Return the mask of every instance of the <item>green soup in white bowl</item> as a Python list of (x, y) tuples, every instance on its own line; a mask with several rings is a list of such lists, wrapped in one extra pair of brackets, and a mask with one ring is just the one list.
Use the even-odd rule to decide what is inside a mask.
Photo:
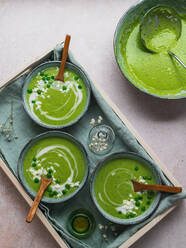
[(77, 122), (85, 113), (88, 108), (90, 100), (90, 87), (89, 80), (81, 69), (75, 65), (70, 63), (66, 63), (65, 67), (64, 76), (64, 82), (54, 80), (58, 72), (59, 68), (60, 62), (55, 61), (53, 62), (47, 62), (40, 65), (32, 71), (27, 77), (25, 83), (23, 87), (23, 98), (25, 109), (32, 119), (40, 125), (49, 128), (63, 128), (71, 125)]
[(153, 191), (134, 192), (133, 187), (131, 180), (132, 179), (142, 183), (149, 184), (161, 184), (160, 178), (157, 169), (149, 162), (143, 158), (134, 153), (128, 153), (123, 152), (111, 154), (100, 162), (92, 174), (90, 190), (93, 201), (98, 209), (103, 215), (107, 219), (115, 223), (122, 224), (135, 224), (142, 221), (150, 215), (156, 207), (158, 203), (160, 198), (160, 194)]
[(50, 131), (34, 137), (31, 141), (29, 141), (26, 145), (20, 155), (18, 163), (18, 174), (21, 181), (24, 187), (29, 194), (34, 198), (39, 189), (41, 181), (41, 176), (52, 178), (52, 182), (45, 192), (42, 201), (49, 203), (54, 203), (63, 202), (71, 198), (81, 190), (85, 183), (87, 179), (88, 175), (88, 161), (86, 152), (83, 146), (72, 136), (66, 133), (57, 131)]

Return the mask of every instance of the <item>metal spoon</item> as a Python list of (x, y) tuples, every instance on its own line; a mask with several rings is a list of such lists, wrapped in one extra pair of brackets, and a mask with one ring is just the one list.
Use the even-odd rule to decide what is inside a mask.
[(150, 9), (144, 16), (140, 25), (140, 37), (143, 44), (147, 49), (151, 52), (157, 53), (167, 51), (169, 55), (174, 57), (185, 69), (186, 67), (186, 66), (170, 49), (174, 44), (180, 37), (181, 36), (182, 28), (181, 20), (176, 10), (168, 6), (164, 6), (160, 5)]

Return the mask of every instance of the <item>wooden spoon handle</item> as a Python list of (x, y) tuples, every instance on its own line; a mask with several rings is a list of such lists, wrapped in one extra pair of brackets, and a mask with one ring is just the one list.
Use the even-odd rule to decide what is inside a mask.
[(182, 192), (182, 188), (180, 187), (171, 186), (163, 185), (147, 185), (142, 188), (145, 190), (151, 190), (160, 191), (172, 193), (178, 193)]
[(46, 189), (50, 184), (52, 181), (53, 180), (48, 180), (43, 178), (42, 176), (41, 179), (41, 184), (38, 192), (30, 209), (26, 219), (26, 222), (30, 223), (30, 221), (31, 223), (34, 217), (40, 202), (43, 195)]
[(59, 71), (55, 79), (55, 80), (59, 80), (64, 82), (64, 70), (66, 62), (67, 57), (68, 55), (68, 51), (71, 37), (70, 35), (66, 35), (64, 46), (63, 51), (62, 58), (60, 66)]
[(131, 180), (133, 184), (134, 192), (136, 192), (144, 190), (149, 190), (160, 191), (172, 193), (178, 193), (182, 192), (182, 188), (180, 187), (171, 186), (163, 185), (155, 185), (143, 184), (138, 182), (134, 180)]

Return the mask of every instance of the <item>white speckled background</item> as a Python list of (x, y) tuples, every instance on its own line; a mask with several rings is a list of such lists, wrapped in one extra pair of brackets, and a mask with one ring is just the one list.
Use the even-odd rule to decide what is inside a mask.
[[(115, 61), (113, 51), (113, 35), (117, 23), (124, 11), (137, 1), (134, 0), (43, 0), (0, 0), (0, 81), (5, 80), (10, 72), (22, 70), (24, 64), (29, 62), (30, 59), (41, 54), (49, 48), (51, 48), (59, 41), (64, 39), (66, 33), (72, 34), (71, 49), (77, 59), (117, 105), (141, 135), (165, 164), (175, 177), (186, 187), (186, 182), (185, 178), (186, 174), (186, 99), (169, 101), (157, 99), (142, 93), (132, 87), (121, 75)], [(0, 171), (0, 248), (25, 248), (29, 247), (34, 248), (58, 248), (57, 244), (36, 217), (31, 225), (25, 223), (25, 217), (28, 211), (28, 206), (16, 190), (2, 171)], [(177, 247), (182, 248), (186, 248), (186, 237), (185, 233), (186, 221), (186, 207), (184, 201), (182, 204), (142, 238), (131, 247), (134, 248), (173, 248)]]

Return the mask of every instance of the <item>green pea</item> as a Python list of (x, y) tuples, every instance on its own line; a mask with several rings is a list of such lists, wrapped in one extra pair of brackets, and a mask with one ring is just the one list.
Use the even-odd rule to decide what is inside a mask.
[(44, 72), (40, 72), (40, 75), (43, 76), (44, 74)]
[(147, 176), (143, 176), (143, 179), (146, 180), (147, 180)]
[(74, 79), (77, 80), (80, 78), (77, 76), (75, 76)]
[(128, 212), (125, 216), (127, 219), (130, 218), (130, 214)]
[(152, 204), (150, 203), (152, 202), (148, 200), (146, 203), (148, 205)]
[(37, 161), (37, 158), (35, 157), (34, 156), (33, 161)]
[(47, 192), (50, 192), (48, 193), (52, 192), (52, 188), (50, 187), (48, 187), (47, 190)]
[(50, 79), (49, 75), (46, 79), (49, 81)]
[(47, 88), (50, 88), (50, 84), (47, 84)]
[(138, 197), (133, 198), (136, 200), (134, 201), (138, 201)]
[(27, 89), (27, 93), (30, 94), (32, 93), (32, 89)]
[(153, 195), (156, 193), (152, 190), (148, 190), (148, 195), (154, 196)]
[(133, 213), (129, 213), (130, 218), (136, 217), (135, 216), (135, 214)]
[(44, 76), (43, 75), (42, 79), (44, 82), (46, 80)]
[(140, 202), (138, 200), (135, 204), (137, 207), (140, 206)]
[(55, 78), (52, 74), (51, 79), (55, 79)]
[(32, 100), (33, 105), (36, 101), (34, 100)]
[(120, 211), (118, 211), (118, 214), (122, 214), (122, 212)]
[(51, 169), (52, 168), (48, 169), (48, 173), (50, 173), (50, 174), (54, 171)]
[(53, 191), (53, 195), (58, 195), (58, 192), (57, 191)]
[(36, 177), (34, 180), (35, 183), (38, 183), (39, 181), (38, 177), (37, 179)]
[(65, 188), (69, 190), (71, 187), (68, 183), (67, 185), (66, 183)]
[(32, 165), (32, 167), (36, 167), (37, 166), (36, 162), (33, 162)]
[(138, 171), (139, 169), (139, 167), (137, 165), (134, 169), (136, 170), (134, 171)]
[(138, 196), (138, 200), (142, 200), (144, 198), (142, 196)]
[(40, 95), (42, 91), (40, 89), (36, 91), (38, 92), (37, 93)]
[(144, 207), (143, 205), (141, 208), (142, 211), (145, 211), (146, 209), (145, 205)]
[(79, 87), (77, 88), (82, 89), (82, 86), (80, 85), (77, 86)]
[(150, 180), (153, 178), (150, 176), (148, 176), (147, 179)]
[(52, 176), (49, 172), (47, 175), (48, 180), (49, 179), (53, 177)]
[(63, 86), (62, 89), (65, 90), (68, 88), (65, 86)]
[(62, 190), (62, 193), (65, 195), (67, 192), (67, 190)]

